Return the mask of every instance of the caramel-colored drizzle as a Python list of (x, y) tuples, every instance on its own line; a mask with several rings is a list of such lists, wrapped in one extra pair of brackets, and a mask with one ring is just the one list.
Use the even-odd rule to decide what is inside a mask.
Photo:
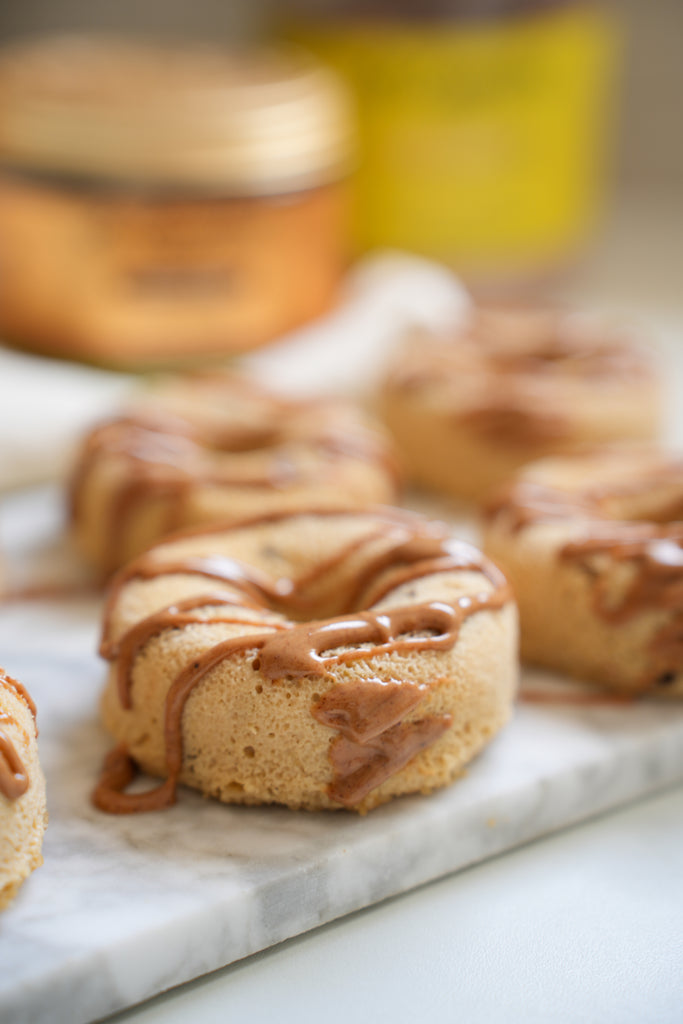
[[(16, 800), (27, 791), (29, 784), (28, 774), (12, 742), (4, 730), (0, 727), (0, 792), (9, 800)], [(23, 685), (0, 670), (0, 683), (13, 692), (27, 705), (35, 721), (36, 713), (35, 705)], [(14, 720), (8, 713), (0, 711), (0, 723), (16, 724)]]
[[(663, 516), (680, 511), (680, 499), (671, 502), (650, 522), (610, 520), (604, 509), (611, 499), (634, 493), (657, 479), (668, 483), (668, 473), (674, 468), (680, 470), (680, 464), (674, 463), (637, 484), (593, 487), (574, 496), (526, 482), (519, 483), (490, 507), (489, 514), (494, 517), (505, 512), (511, 532), (515, 532), (542, 521), (579, 519), (584, 535), (565, 544), (560, 551), (560, 559), (580, 564), (592, 576), (592, 599), (595, 613), (610, 624), (621, 625), (647, 609), (673, 612), (673, 618), (655, 632), (650, 645), (652, 663), (638, 688), (645, 691), (653, 687), (670, 685), (683, 669), (683, 522), (662, 523)], [(630, 581), (616, 603), (611, 594), (607, 576), (595, 568), (594, 559), (608, 555), (612, 562), (626, 564), (632, 573)]]
[(633, 532), (624, 531), (621, 537), (591, 537), (568, 543), (562, 548), (561, 558), (585, 563), (590, 557), (608, 554), (614, 562), (629, 563), (634, 575), (618, 603), (612, 603), (603, 574), (596, 576), (593, 586), (594, 607), (597, 613), (611, 624), (622, 624), (646, 607), (656, 609), (683, 609), (683, 524), (678, 528), (672, 526), (663, 530), (638, 524), (628, 524)]
[(341, 734), (332, 741), (329, 754), (335, 776), (327, 791), (331, 799), (348, 807), (356, 805), (374, 789), (408, 764), (415, 755), (435, 742), (451, 725), (452, 716), (448, 714), (428, 716), (414, 721), (404, 721), (405, 716), (419, 704), (424, 696), (424, 687), (404, 682), (367, 679), (333, 687), (313, 705), (312, 716), (322, 724), (337, 730)]
[(499, 492), (484, 509), (484, 514), (487, 519), (493, 520), (504, 514), (507, 527), (513, 534), (539, 522), (573, 520), (579, 515), (590, 520), (605, 519), (599, 504), (592, 495), (562, 493), (556, 489), (529, 481), (519, 481)]
[(27, 706), (35, 722), (37, 713), (35, 704), (25, 687), (20, 682), (6, 674), (0, 668), (0, 682), (8, 689), (12, 690)]
[(592, 582), (593, 606), (597, 614), (610, 624), (618, 625), (627, 622), (645, 609), (673, 611), (673, 618), (655, 632), (650, 643), (652, 663), (641, 682), (641, 690), (670, 685), (683, 669), (683, 525), (664, 528), (649, 527), (645, 524), (628, 524), (632, 531), (630, 540), (627, 532), (620, 538), (593, 537), (564, 545), (560, 557), (590, 566), (592, 557), (605, 554), (618, 563), (627, 563), (632, 572), (632, 579), (616, 604), (611, 600), (604, 574), (597, 573)]
[[(107, 660), (116, 660), (119, 699), (123, 707), (128, 708), (132, 706), (130, 692), (132, 666), (139, 652), (152, 637), (159, 635), (167, 629), (175, 629), (192, 624), (208, 624), (223, 623), (262, 627), (263, 619), (255, 621), (236, 616), (213, 616), (209, 618), (196, 614), (197, 610), (210, 607), (229, 606), (241, 609), (258, 606), (249, 603), (246, 598), (239, 599), (231, 594), (208, 593), (177, 602), (142, 620), (132, 628), (116, 644), (104, 639), (100, 646), (100, 655)], [(273, 628), (286, 628), (279, 624), (273, 624)]]
[(538, 444), (556, 443), (567, 438), (571, 433), (569, 420), (557, 412), (543, 411), (521, 394), (518, 398), (513, 394), (501, 395), (489, 399), (486, 404), (466, 410), (458, 414), (458, 421), (466, 425), (488, 440), (509, 446), (518, 446), (527, 447)]
[[(162, 808), (174, 802), (183, 759), (182, 718), (187, 699), (204, 677), (228, 657), (253, 651), (252, 667), (270, 681), (314, 675), (328, 677), (331, 666), (399, 651), (451, 649), (466, 618), (480, 611), (500, 609), (512, 598), (503, 576), (489, 563), (483, 563), (475, 549), (422, 531), (389, 520), (387, 526), (400, 534), (396, 542), (356, 573), (356, 582), (344, 599), (349, 610), (380, 576), (382, 596), (407, 581), (437, 571), (467, 570), (485, 574), (494, 587), (491, 591), (462, 596), (454, 602), (432, 601), (379, 611), (364, 610), (310, 623), (261, 623), (262, 632), (228, 639), (212, 647), (184, 668), (169, 689), (165, 704), (166, 779), (162, 785), (141, 795), (123, 793), (130, 780), (130, 759), (119, 749), (95, 791), (94, 800), (98, 808), (115, 814)], [(311, 710), (317, 720), (338, 729), (341, 735), (331, 744), (330, 757), (335, 774), (328, 793), (333, 800), (351, 807), (443, 733), (450, 723), (449, 716), (429, 716), (407, 724), (402, 717), (422, 699), (423, 690), (408, 683), (369, 681), (334, 688)], [(299, 610), (309, 604), (306, 591), (335, 565), (379, 538), (375, 529), (297, 579), (271, 580), (230, 559), (218, 559), (210, 570), (203, 559), (190, 558), (161, 565), (142, 558), (114, 583), (117, 595), (124, 579), (182, 572), (217, 575), (220, 563), (223, 581), (267, 608), (279, 603)], [(133, 660), (148, 638), (184, 622), (192, 609), (221, 601), (221, 594), (191, 599), (188, 606), (171, 605), (135, 626), (114, 645), (105, 639), (102, 649), (107, 657), (123, 656), (118, 676), (119, 695), (124, 706), (130, 706), (130, 674)], [(350, 696), (355, 709), (345, 725), (339, 703)], [(383, 688), (381, 701), (372, 683)], [(225, 603), (235, 603), (234, 594), (229, 594)], [(194, 618), (190, 621), (221, 621)]]
[[(26, 770), (14, 746), (4, 730), (0, 728), (0, 792), (9, 800), (15, 800), (25, 793), (28, 788), (29, 782)], [(14, 722), (7, 716), (0, 713), (0, 721)]]
[[(122, 588), (128, 582), (134, 579), (146, 580), (174, 574), (188, 574), (198, 575), (230, 585), (242, 595), (241, 604), (251, 601), (251, 607), (261, 607), (265, 604), (275, 608), (294, 610), (302, 614), (311, 609), (319, 599), (309, 593), (314, 584), (368, 543), (384, 535), (384, 531), (378, 530), (357, 539), (320, 562), (309, 571), (298, 578), (296, 582), (283, 578), (274, 582), (267, 575), (231, 558), (218, 555), (189, 557), (177, 561), (161, 562), (153, 556), (142, 556), (117, 573), (111, 583), (103, 619), (103, 645), (106, 645), (111, 626), (112, 614)], [(264, 521), (271, 517), (259, 517), (259, 521)]]

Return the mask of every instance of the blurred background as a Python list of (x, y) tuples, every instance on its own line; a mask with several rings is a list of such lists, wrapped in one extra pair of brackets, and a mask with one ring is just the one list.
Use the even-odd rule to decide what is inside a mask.
[[(677, 108), (683, 89), (683, 4), (678, 0), (609, 0), (589, 4), (558, 0), (462, 0), (394, 3), (329, 0), (268, 4), (266, 0), (145, 0), (120, 0), (115, 4), (82, 0), (26, 0), (0, 9), (0, 40), (8, 43), (54, 32), (91, 30), (224, 44), (257, 43), (277, 35), (297, 38), (351, 74), (360, 106), (361, 132), (383, 135), (386, 150), (391, 131), (414, 132), (416, 119), (432, 123), (423, 134), (419, 168), (398, 168), (399, 184), (386, 182), (386, 168), (374, 153), (364, 155), (361, 209), (364, 226), (354, 228), (354, 244), (409, 244), (432, 255), (449, 257), (444, 240), (448, 219), (436, 213), (446, 186), (444, 166), (464, 198), (451, 200), (459, 237), (450, 246), (454, 265), (487, 284), (519, 286), (537, 283), (549, 271), (555, 288), (571, 288), (568, 277), (557, 279), (559, 269), (610, 299), (614, 291), (636, 302), (677, 304), (679, 262), (683, 254), (683, 139)], [(510, 208), (499, 223), (483, 227), (476, 209), (492, 199), (486, 182), (477, 196), (472, 194), (473, 179), (481, 180), (486, 159), (498, 174), (507, 157), (485, 131), (487, 117), (522, 133), (534, 122), (552, 124), (552, 113), (540, 111), (544, 50), (575, 66), (557, 74), (552, 99), (569, 138), (555, 160), (564, 160), (565, 181), (558, 166), (545, 167), (557, 194), (544, 197), (537, 181), (523, 189), (518, 181), (510, 181), (510, 197), (530, 209), (522, 211), (527, 222), (554, 216), (538, 208), (545, 202), (564, 207), (564, 223), (537, 226), (537, 238), (527, 238)], [(443, 89), (448, 63), (477, 62), (477, 53), (467, 36), (475, 27), (489, 37), (489, 67), (503, 68), (497, 96), (438, 98), (451, 108), (434, 113), (437, 86), (423, 79), (431, 72)], [(537, 37), (522, 44), (517, 56), (528, 72), (525, 83), (514, 79), (513, 43), (507, 39), (521, 21), (545, 24)], [(422, 180), (438, 193), (397, 217), (384, 193), (393, 189), (399, 205)], [(458, 153), (449, 157), (441, 132), (445, 115), (462, 124)], [(368, 63), (379, 70), (390, 96), (377, 100), (378, 83), (362, 79)], [(527, 90), (527, 110), (506, 108), (504, 91)], [(481, 122), (463, 125), (476, 102), (490, 106)], [(466, 150), (478, 152), (476, 167), (462, 167), (463, 137)], [(422, 229), (410, 220), (425, 219), (425, 209), (435, 222)], [(519, 157), (516, 168), (502, 173), (524, 175), (524, 157)], [(378, 214), (371, 198), (387, 200), (386, 212)], [(430, 160), (441, 165), (441, 179), (427, 166)], [(398, 99), (390, 91), (399, 81), (405, 90)], [(368, 44), (367, 25), (380, 26)], [(400, 126), (386, 124), (392, 106), (394, 115)], [(354, 41), (351, 27), (365, 26)], [(406, 47), (405, 35), (421, 41)], [(399, 165), (410, 157), (399, 149)], [(469, 223), (458, 204), (470, 209)], [(539, 154), (529, 153), (530, 167)]]
[[(402, 320), (422, 319), (436, 326), (462, 307), (458, 278), (476, 295), (547, 296), (646, 318), (645, 336), (680, 350), (683, 331), (683, 133), (681, 126), (683, 3), (677, 0), (304, 0), (268, 4), (265, 0), (99, 0), (25, 0), (0, 6), (0, 44), (10, 48), (61, 33), (102, 33), (173, 45), (174, 59), (87, 49), (16, 60), (0, 68), (0, 308), (0, 375), (17, 386), (0, 414), (0, 461), (15, 460), (14, 483), (29, 460), (17, 437), (30, 435), (36, 405), (72, 431), (120, 392), (119, 380), (89, 377), (87, 389), (54, 357), (130, 371), (220, 357), (266, 346), (274, 358), (256, 367), (277, 383), (321, 378), (310, 346), (297, 349), (301, 331), (349, 308), (308, 340), (338, 351), (331, 379), (346, 385), (353, 339), (357, 363)], [(246, 61), (229, 68), (177, 56), (193, 44), (246, 49)], [(293, 43), (339, 76), (248, 55)], [(414, 260), (384, 263), (377, 274), (372, 255), (389, 250)], [(274, 353), (280, 338), (293, 339), (298, 363)], [(15, 348), (54, 358), (43, 364), (21, 362)], [(36, 435), (33, 455), (52, 465), (53, 455)], [(682, 383), (672, 371), (674, 405)]]

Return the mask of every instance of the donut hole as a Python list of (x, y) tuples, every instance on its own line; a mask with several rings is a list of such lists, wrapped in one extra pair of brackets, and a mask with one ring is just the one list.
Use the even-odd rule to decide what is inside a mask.
[(280, 431), (273, 427), (240, 427), (232, 426), (228, 428), (217, 428), (208, 432), (206, 437), (203, 441), (205, 447), (211, 451), (234, 454), (250, 453), (273, 448), (280, 439)]

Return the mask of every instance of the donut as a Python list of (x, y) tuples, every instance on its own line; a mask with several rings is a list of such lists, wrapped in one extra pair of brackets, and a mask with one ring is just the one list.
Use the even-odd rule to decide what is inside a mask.
[(23, 686), (0, 669), (0, 909), (6, 907), (15, 896), (21, 885), (34, 869), (42, 864), (41, 848), (47, 822), (45, 782), (38, 758), (34, 704)]
[(462, 330), (447, 336), (414, 331), (400, 348), (379, 397), (383, 417), (394, 438), (407, 477), (416, 483), (466, 501), (479, 501), (513, 475), (521, 465), (544, 456), (575, 451), (584, 446), (623, 440), (651, 440), (657, 435), (660, 401), (656, 378), (645, 357), (613, 328), (588, 317), (547, 307), (484, 307), (474, 311)]
[(191, 525), (239, 518), (271, 509), (329, 505), (348, 507), (393, 501), (397, 486), (396, 469), (387, 439), (354, 408), (340, 401), (295, 401), (281, 398), (234, 374), (214, 373), (166, 380), (152, 389), (123, 415), (95, 427), (85, 439), (75, 464), (70, 487), (70, 511), (75, 541), (87, 560), (107, 575), (173, 530)]
[[(517, 683), (516, 610), (504, 577), (473, 546), (454, 540), (446, 526), (397, 509), (366, 510), (317, 510), (271, 513), (217, 530), (189, 532), (149, 550), (114, 576), (104, 618), (101, 654), (112, 663), (102, 701), (103, 724), (116, 741), (94, 792), (94, 804), (104, 812), (123, 813), (160, 809), (175, 802), (178, 782), (230, 804), (281, 804), (296, 809), (346, 808), (364, 812), (400, 794), (426, 793), (451, 782), (508, 719)], [(149, 791), (126, 792), (138, 769), (165, 780)]]
[(526, 660), (627, 693), (679, 697), (683, 695), (683, 458), (627, 446), (585, 455), (548, 458), (530, 465), (489, 504), (482, 537), (484, 550), (505, 573), (514, 590), (520, 609), (522, 655)]

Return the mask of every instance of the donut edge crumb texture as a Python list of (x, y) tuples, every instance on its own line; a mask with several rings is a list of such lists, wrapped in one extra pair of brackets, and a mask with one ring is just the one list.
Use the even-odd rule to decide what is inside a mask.
[(5, 782), (0, 787), (0, 909), (6, 908), (16, 896), (22, 884), (34, 870), (43, 863), (42, 844), (47, 822), (45, 781), (38, 757), (34, 706), (24, 688), (0, 668), (0, 774)]
[(118, 417), (94, 427), (84, 439), (74, 463), (69, 488), (69, 508), (73, 538), (88, 562), (107, 575), (171, 532), (187, 526), (236, 520), (270, 509), (292, 509), (326, 505), (352, 507), (395, 501), (400, 483), (391, 441), (386, 429), (354, 405), (342, 400), (295, 400), (282, 397), (235, 372), (217, 371), (162, 379), (149, 388)]
[[(527, 338), (519, 322), (506, 325), (504, 313), (493, 319), (486, 309), (475, 311), (472, 328), (451, 336), (415, 331), (405, 337), (378, 397), (379, 411), (395, 442), (404, 473), (411, 482), (465, 501), (481, 502), (524, 464), (552, 454), (573, 452), (592, 445), (623, 441), (654, 441), (660, 428), (662, 399), (660, 382), (649, 354), (618, 335), (609, 326), (576, 313), (538, 307)], [(543, 334), (543, 316), (548, 317), (549, 336)]]
[(482, 548), (507, 576), (515, 592), (520, 612), (522, 659), (626, 694), (676, 698), (683, 696), (683, 459), (646, 449), (619, 446), (582, 456), (548, 458), (529, 465), (491, 502), (484, 521)]
[[(265, 516), (220, 533), (207, 531), (157, 546), (119, 574), (110, 599), (103, 650), (113, 661), (102, 701), (103, 722), (118, 744), (93, 798), (101, 809), (117, 812), (156, 809), (175, 801), (174, 762), (178, 781), (230, 804), (279, 803), (294, 809), (351, 809), (363, 813), (403, 793), (428, 793), (451, 782), (509, 719), (518, 683), (516, 608), (504, 578), (475, 548), (455, 541), (444, 526), (394, 509), (323, 511)], [(151, 801), (123, 792), (137, 765), (151, 775), (167, 779), (151, 792)], [(181, 754), (169, 747), (169, 706), (184, 677), (189, 686), (176, 718)], [(299, 581), (280, 608), (299, 600), (299, 621), (290, 620), (265, 593), (273, 594), (295, 576)], [(186, 570), (208, 557), (229, 559), (223, 581)], [(221, 645), (238, 647), (204, 674), (195, 674)], [(260, 585), (241, 585), (235, 564)], [(144, 578), (163, 564), (177, 571)], [(330, 652), (322, 641), (332, 634), (337, 646)], [(177, 629), (179, 613), (193, 619)], [(210, 604), (209, 592), (217, 599), (239, 604)], [(352, 622), (350, 632), (329, 633)], [(161, 616), (162, 628), (156, 629), (153, 616)]]

